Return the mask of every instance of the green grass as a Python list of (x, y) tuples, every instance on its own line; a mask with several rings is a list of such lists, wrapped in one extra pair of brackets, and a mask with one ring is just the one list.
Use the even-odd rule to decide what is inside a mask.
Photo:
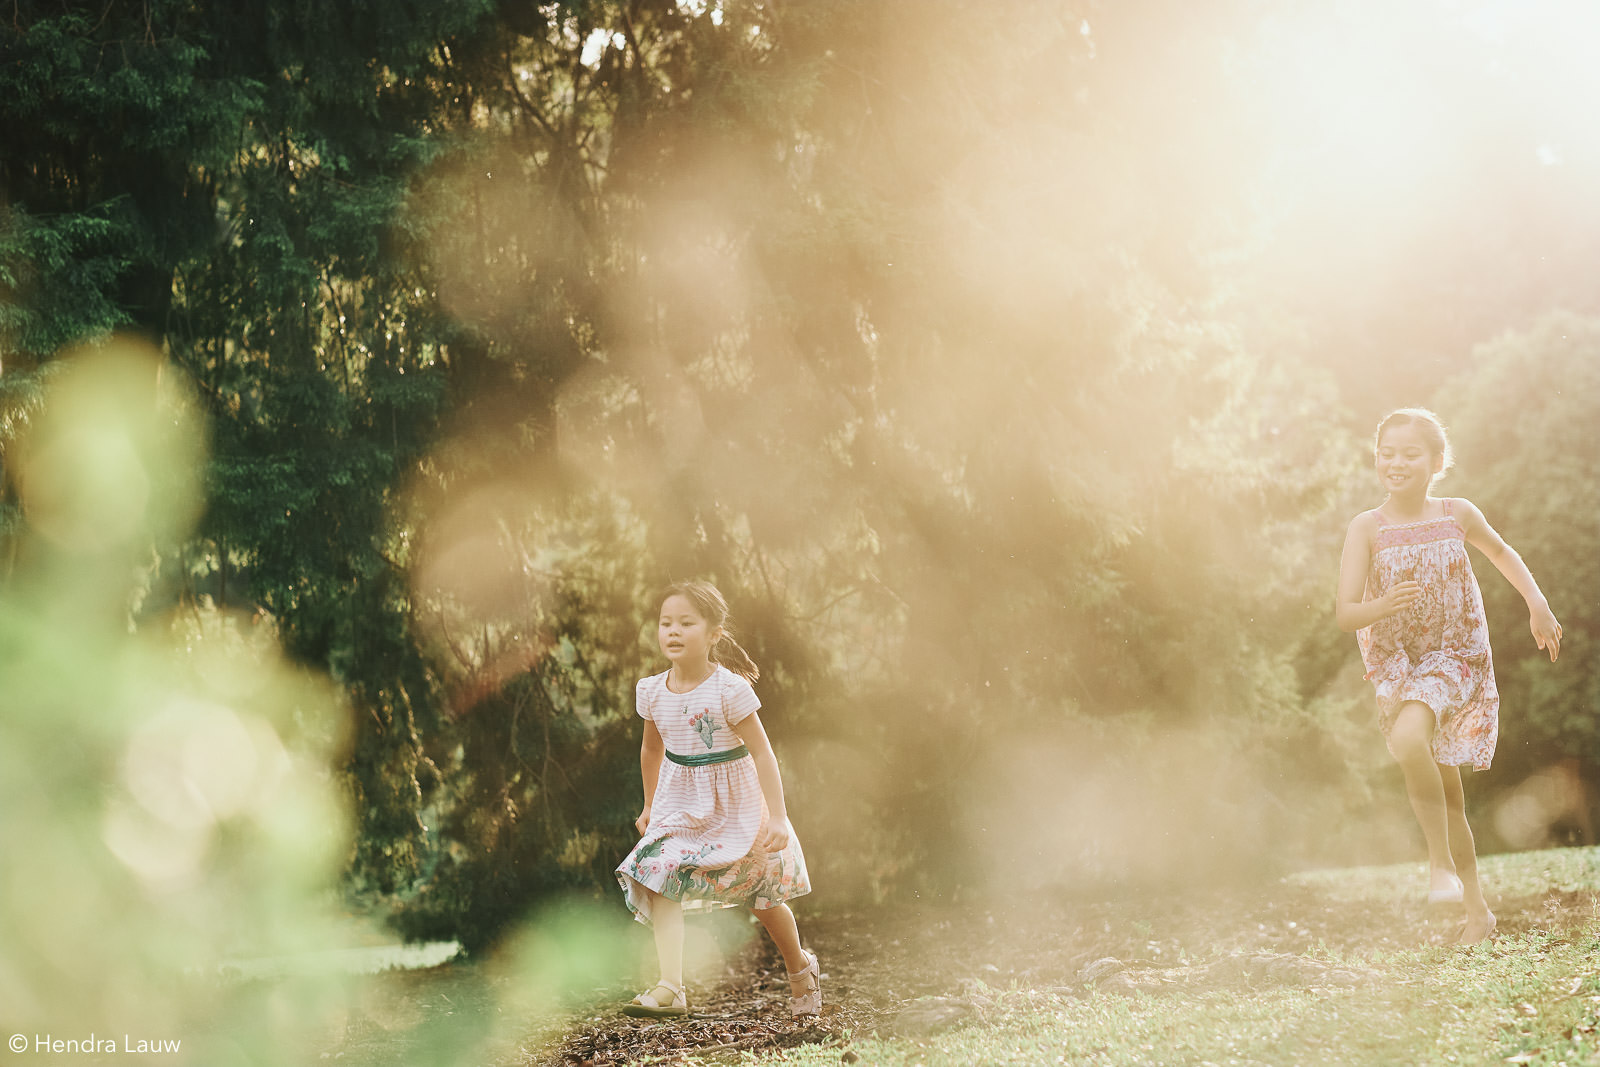
[[(1521, 1063), (1600, 1067), (1600, 847), (1485, 857), (1480, 865), (1502, 928), (1494, 941), (1467, 949), (1441, 943), (1454, 933), (1411, 907), (1425, 884), (1422, 864), (1307, 872), (1278, 883), (1185, 896), (1177, 908), (1166, 897), (1070, 902), (1001, 917), (953, 906), (893, 927), (891, 913), (858, 916), (861, 926), (820, 931), (833, 952), (834, 1013), (815, 1031), (826, 1044), (759, 1051), (691, 1051), (718, 1042), (704, 1023), (668, 1024), (632, 1045), (607, 1044), (612, 1061), (719, 1066), (774, 1063), (834, 1067), (842, 1063), (915, 1067), (955, 1064), (1234, 1065), (1455, 1065)], [(597, 944), (576, 916), (500, 959), (381, 974), (358, 987), (342, 1042), (329, 1041), (320, 1055), (356, 1065), (407, 1063), (485, 1067), (569, 1062), (562, 1039), (597, 1027), (634, 1041), (642, 1031), (618, 1031), (616, 1007), (631, 989), (592, 957)], [(873, 1035), (866, 1027), (883, 1024), (907, 998), (932, 992), (966, 999), (978, 1009), (967, 1023), (920, 1039)], [(749, 961), (711, 956), (702, 986), (709, 1014), (742, 1012), (764, 999), (746, 989)], [(1081, 966), (1107, 954), (1126, 960), (1142, 992), (1080, 986)], [(1211, 965), (1260, 955), (1298, 955), (1322, 962), (1291, 979)], [(610, 958), (649, 951), (627, 926)], [(710, 999), (723, 974), (740, 993), (718, 1004)], [(1335, 973), (1361, 978), (1353, 988), (1336, 985)], [(1037, 927), (1019, 917), (1035, 914), (1050, 916)]]
[[(1533, 896), (1554, 892), (1589, 892), (1600, 896), (1600, 847), (1555, 849), (1479, 857), (1480, 877), (1488, 893), (1509, 898)], [(1335, 900), (1383, 900), (1411, 892), (1426, 872), (1423, 862), (1385, 866), (1307, 871), (1288, 880), (1294, 883), (1314, 888)]]
[[(847, 1046), (861, 1064), (918, 1067), (945, 1064), (1243, 1065), (1247, 1064), (1432, 1065), (1523, 1063), (1550, 1065), (1600, 1064), (1600, 849), (1572, 849), (1484, 858), (1484, 875), (1512, 932), (1477, 947), (1313, 949), (1310, 954), (1369, 971), (1375, 978), (1356, 988), (1213, 989), (1181, 987), (1177, 992), (1116, 994), (1091, 990), (1042, 991), (1016, 987), (995, 990), (981, 1020), (920, 1040), (859, 1036)], [(1333, 900), (1386, 902), (1421, 885), (1419, 865), (1306, 873), (1291, 880)], [(785, 1064), (837, 1067), (842, 1048), (811, 1046), (777, 1053), (679, 1060), (685, 1063), (761, 1062), (781, 1057)]]
[[(1114, 995), (1095, 992), (1083, 997), (1018, 989), (999, 991), (984, 1021), (923, 1040), (865, 1038), (850, 1045), (861, 1063), (889, 1065), (976, 1064), (1232, 1065), (1249, 1064), (1445, 1065), (1514, 1062), (1575, 1065), (1600, 1063), (1600, 1036), (1595, 1031), (1600, 1004), (1600, 936), (1591, 933), (1574, 940), (1539, 934), (1519, 935), (1486, 948), (1398, 953), (1359, 962), (1382, 973), (1382, 980), (1359, 989)], [(812, 1048), (785, 1051), (784, 1063), (833, 1067), (841, 1062), (840, 1048)]]

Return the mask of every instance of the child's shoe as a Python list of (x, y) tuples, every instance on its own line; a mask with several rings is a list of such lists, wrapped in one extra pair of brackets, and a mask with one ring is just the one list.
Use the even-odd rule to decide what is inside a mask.
[[(635, 997), (632, 1002), (621, 1008), (624, 1014), (633, 1017), (655, 1018), (684, 1016), (688, 1014), (688, 1007), (685, 988), (665, 980), (659, 980), (652, 989)], [(657, 995), (663, 991), (671, 994), (670, 999), (664, 999)]]
[(807, 951), (804, 953), (808, 960), (808, 965), (799, 972), (787, 974), (791, 983), (807, 979), (807, 991), (796, 996), (791, 985), (791, 1017), (819, 1014), (822, 1006), (819, 963), (814, 953)]

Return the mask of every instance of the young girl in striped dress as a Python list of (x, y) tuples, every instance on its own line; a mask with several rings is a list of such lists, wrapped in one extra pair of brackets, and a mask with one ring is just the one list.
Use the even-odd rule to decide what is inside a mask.
[(815, 1014), (821, 1009), (820, 972), (816, 955), (802, 949), (795, 919), (785, 902), (810, 891), (803, 852), (788, 821), (778, 764), (757, 713), (760, 703), (751, 685), (760, 671), (727, 630), (728, 608), (720, 592), (707, 582), (672, 585), (662, 597), (657, 640), (671, 667), (637, 683), (637, 713), (645, 720), (641, 759), (645, 804), (635, 824), (643, 836), (615, 872), (637, 921), (652, 925), (660, 968), (660, 980), (622, 1009), (628, 1015), (653, 1017), (685, 1015), (689, 1009), (682, 974), (685, 909), (749, 906), (783, 954), (790, 984), (792, 1016)]
[(1368, 678), (1375, 686), (1381, 728), (1404, 777), (1410, 802), (1426, 839), (1430, 868), (1429, 903), (1465, 906), (1466, 920), (1459, 941), (1467, 945), (1489, 938), (1496, 925), (1478, 882), (1473, 834), (1465, 816), (1460, 765), (1488, 770), (1496, 747), (1499, 703), (1482, 600), (1465, 546), (1474, 545), (1525, 598), (1534, 642), (1555, 661), (1563, 632), (1527, 566), (1468, 499), (1431, 497), (1430, 486), (1452, 463), (1447, 435), (1435, 414), (1416, 407), (1393, 412), (1380, 423), (1375, 440), (1376, 470), (1388, 495), (1381, 507), (1357, 515), (1348, 528), (1340, 569), (1336, 613), (1341, 630), (1356, 631)]

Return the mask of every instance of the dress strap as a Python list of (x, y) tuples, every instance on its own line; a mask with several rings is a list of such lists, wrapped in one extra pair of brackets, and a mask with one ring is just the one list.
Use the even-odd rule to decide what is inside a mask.
[(1376, 515), (1381, 525), (1385, 526), (1393, 524), (1383, 512), (1381, 508), (1374, 508), (1371, 512)]

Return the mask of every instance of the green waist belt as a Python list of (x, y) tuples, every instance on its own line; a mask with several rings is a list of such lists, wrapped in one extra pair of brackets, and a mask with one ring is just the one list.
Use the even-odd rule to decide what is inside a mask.
[(718, 751), (697, 755), (681, 755), (665, 750), (665, 758), (679, 765), (691, 767), (707, 766), (736, 760), (749, 755), (748, 747), (742, 745), (734, 749)]

